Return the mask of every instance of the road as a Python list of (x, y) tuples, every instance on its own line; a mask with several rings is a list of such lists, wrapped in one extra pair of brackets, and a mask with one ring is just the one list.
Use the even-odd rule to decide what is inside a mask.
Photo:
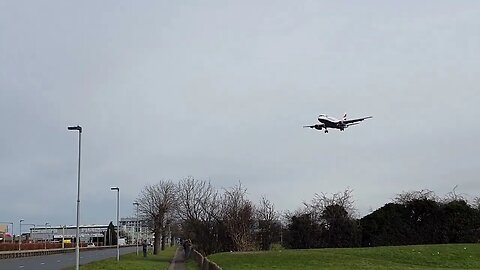
[[(70, 253), (56, 254), (51, 255), (39, 256), (0, 260), (0, 270), (59, 270), (69, 267), (75, 267), (75, 252)], [(112, 257), (116, 257), (116, 251), (115, 247), (110, 249), (96, 250), (80, 250), (80, 265), (95, 261), (101, 260)], [(120, 249), (120, 254), (125, 254), (135, 252), (135, 247), (126, 247)]]

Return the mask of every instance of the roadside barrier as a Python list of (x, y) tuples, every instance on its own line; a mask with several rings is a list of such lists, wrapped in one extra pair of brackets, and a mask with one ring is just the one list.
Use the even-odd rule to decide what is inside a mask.
[(222, 270), (222, 268), (215, 263), (209, 260), (208, 259), (208, 258), (203, 256), (202, 254), (195, 250), (193, 250), (193, 258), (200, 268), (202, 270)]
[[(63, 249), (52, 249), (34, 250), (10, 251), (0, 252), (0, 259), (19, 258), (23, 257), (38, 256), (54, 254), (66, 253), (75, 252), (75, 248), (65, 248)], [(87, 247), (79, 249), (82, 251), (89, 250), (99, 250), (103, 249), (116, 248), (116, 246), (104, 246), (100, 247)], [(124, 247), (129, 247), (130, 245), (126, 246), (121, 246)]]
[(16, 251), (11, 251), (1, 252), (0, 255), (0, 259), (17, 258), (24, 257), (37, 256), (54, 254), (74, 252), (76, 248), (70, 248), (66, 249), (56, 249), (36, 250)]

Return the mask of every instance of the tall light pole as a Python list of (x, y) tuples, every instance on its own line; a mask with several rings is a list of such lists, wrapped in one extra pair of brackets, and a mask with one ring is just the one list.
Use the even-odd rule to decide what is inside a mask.
[(47, 249), (47, 241), (49, 237), (48, 230), (47, 232), (47, 227), (49, 224), (47, 221), (45, 224), (45, 232), (46, 236), (45, 241), (45, 249)]
[(117, 192), (117, 261), (119, 261), (119, 236), (120, 231), (119, 222), (119, 187), (111, 187), (111, 190), (116, 190)]
[(62, 249), (66, 248), (65, 247), (65, 238), (64, 240), (65, 236), (65, 229), (66, 225), (62, 225)]
[[(30, 226), (30, 231), (29, 238), (32, 238), (32, 230)], [(33, 226), (34, 227), (34, 231), (36, 226), (35, 224), (23, 224), (26, 225)]]
[(142, 221), (139, 221), (139, 228), (140, 226), (139, 230), (140, 238), (142, 242), (142, 246), (144, 241), (145, 241), (144, 237), (145, 239), (142, 229)]
[(25, 219), (20, 219), (19, 224), (19, 251), (21, 250), (22, 234), (22, 228), (21, 230), (22, 223), (24, 220)]
[(138, 209), (139, 203), (137, 202), (135, 202), (132, 204), (136, 206), (136, 218), (135, 229), (136, 237), (135, 235), (136, 243), (136, 254), (138, 257), (138, 239), (139, 241), (138, 236), (139, 236), (138, 225)]
[(78, 170), (77, 187), (77, 191), (76, 222), (76, 270), (79, 270), (79, 258), (80, 260), (79, 251), (79, 222), (80, 200), (80, 175), (81, 153), (81, 139), (82, 127), (78, 126), (70, 126), (66, 129), (71, 130), (78, 131), (79, 133), (79, 140), (78, 161)]
[(14, 228), (14, 224), (15, 223), (11, 222), (12, 229), (11, 234), (12, 245), (14, 243), (14, 239), (13, 235), (15, 234), (13, 234)]

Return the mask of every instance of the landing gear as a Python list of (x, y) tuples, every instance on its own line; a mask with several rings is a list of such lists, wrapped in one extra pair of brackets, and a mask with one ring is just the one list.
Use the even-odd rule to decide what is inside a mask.
[(328, 131), (329, 130), (325, 129), (324, 133), (328, 133)]

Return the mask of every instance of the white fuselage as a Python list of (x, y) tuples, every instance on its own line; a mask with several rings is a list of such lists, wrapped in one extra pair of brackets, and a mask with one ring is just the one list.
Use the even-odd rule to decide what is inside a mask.
[(343, 121), (337, 119), (326, 115), (319, 115), (318, 120), (320, 122), (324, 125), (325, 128), (336, 128), (342, 130), (346, 128), (348, 126), (344, 124)]
[(372, 118), (372, 116), (363, 117), (361, 118), (351, 119), (347, 119), (347, 114), (345, 113), (341, 121), (335, 118), (331, 117), (328, 116), (324, 114), (320, 114), (318, 117), (319, 124), (309, 125), (304, 126), (304, 127), (308, 127), (314, 129), (320, 130), (324, 129), (324, 133), (328, 133), (328, 128), (332, 128), (341, 130), (342, 131), (348, 127), (354, 125), (355, 125), (362, 121), (366, 119)]

